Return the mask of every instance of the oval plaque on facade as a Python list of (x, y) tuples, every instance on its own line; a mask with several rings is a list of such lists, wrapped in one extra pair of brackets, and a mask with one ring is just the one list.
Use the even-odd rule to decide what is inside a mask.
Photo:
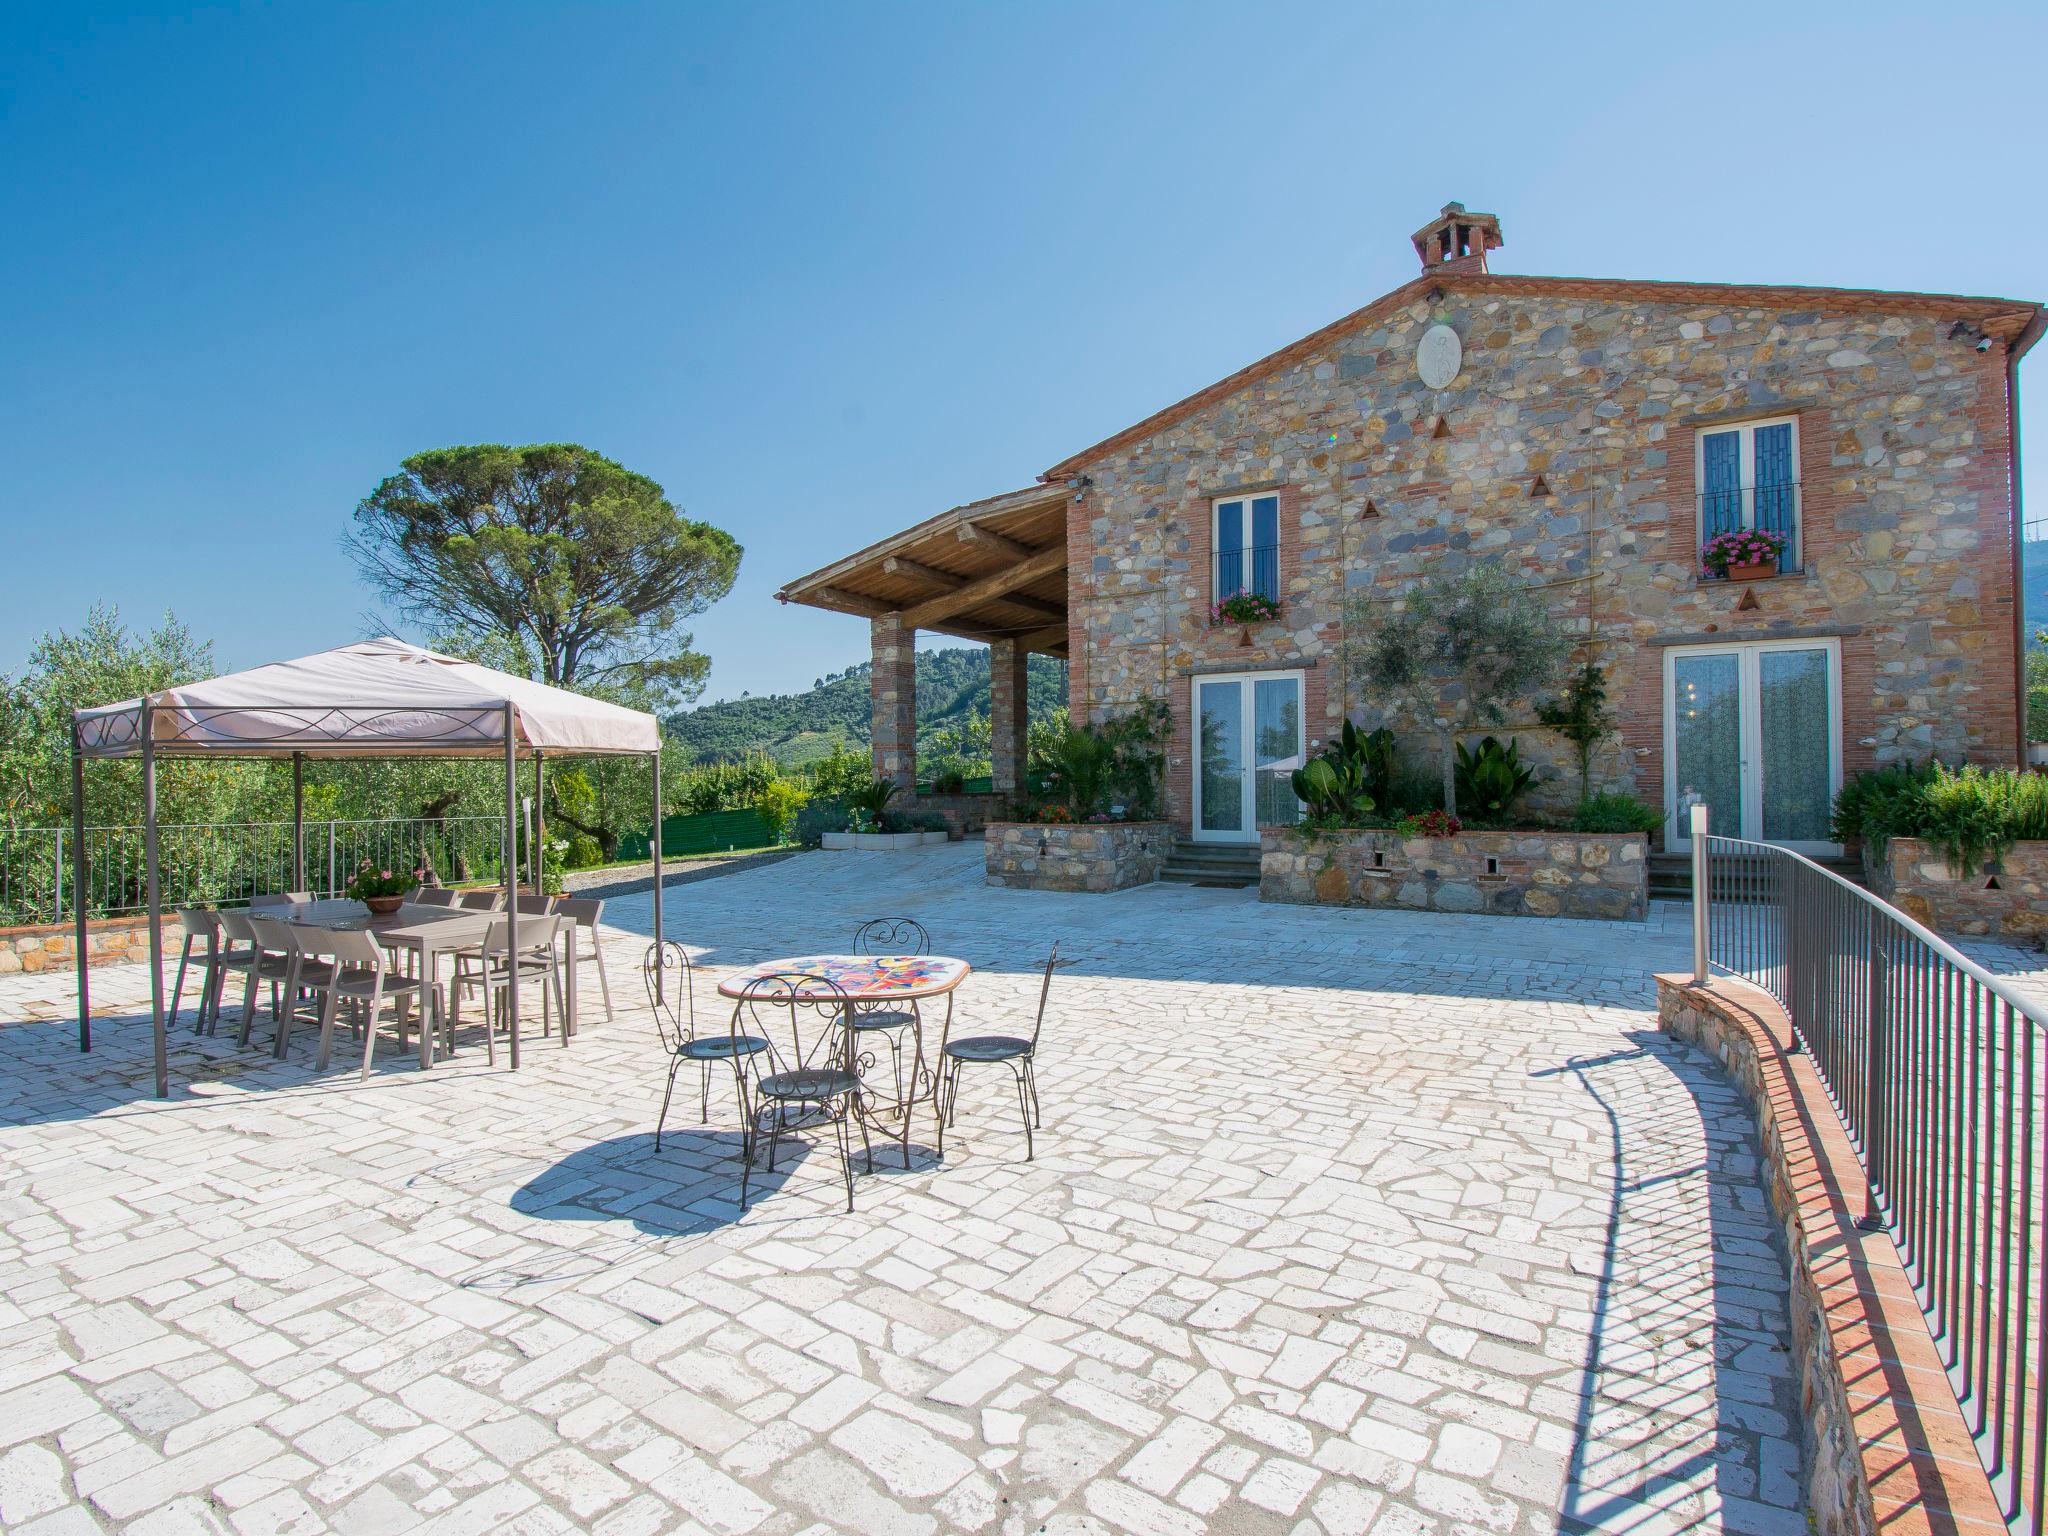
[(1419, 341), (1416, 354), (1416, 366), (1421, 379), (1430, 389), (1440, 390), (1449, 386), (1459, 372), (1462, 361), (1462, 346), (1457, 333), (1448, 325), (1439, 323), (1428, 328)]

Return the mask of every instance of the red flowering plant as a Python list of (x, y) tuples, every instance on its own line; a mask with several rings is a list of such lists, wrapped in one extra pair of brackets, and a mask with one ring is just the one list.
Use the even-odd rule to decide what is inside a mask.
[(1701, 549), (1701, 565), (1703, 573), (1725, 577), (1731, 567), (1761, 566), (1779, 560), (1788, 542), (1785, 535), (1771, 530), (1745, 529), (1715, 534)]
[(1458, 818), (1438, 808), (1422, 814), (1403, 818), (1395, 824), (1396, 834), (1404, 838), (1425, 837), (1434, 838), (1446, 838), (1457, 835), (1463, 828)]
[(1241, 589), (1223, 598), (1211, 607), (1209, 623), (1211, 627), (1260, 623), (1278, 619), (1282, 612), (1281, 604), (1275, 599), (1262, 593)]
[(378, 868), (366, 858), (345, 889), (345, 894), (353, 899), (366, 901), (375, 898), (402, 897), (414, 890), (421, 882), (418, 872), (398, 872)]

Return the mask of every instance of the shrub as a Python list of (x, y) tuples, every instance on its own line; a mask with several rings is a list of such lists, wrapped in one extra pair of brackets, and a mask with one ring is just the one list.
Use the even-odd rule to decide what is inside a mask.
[(2048, 778), (2011, 769), (1983, 770), (1969, 765), (1955, 771), (1936, 761), (1922, 767), (1895, 765), (1861, 774), (1847, 782), (1836, 798), (1832, 826), (1836, 839), (1861, 838), (1874, 857), (1882, 857), (1887, 840), (1894, 837), (1919, 837), (1934, 843), (1957, 874), (1974, 870), (2022, 840), (2048, 840)]
[(795, 820), (795, 840), (800, 847), (811, 849), (820, 847), (823, 834), (849, 831), (851, 826), (849, 809), (845, 804), (835, 799), (814, 796), (797, 813)]
[(1575, 808), (1570, 819), (1570, 830), (1583, 833), (1615, 833), (1636, 832), (1648, 835), (1660, 830), (1665, 820), (1663, 811), (1631, 795), (1602, 791), (1584, 796)]
[(1458, 818), (1440, 809), (1434, 809), (1417, 816), (1404, 817), (1394, 824), (1394, 831), (1403, 838), (1427, 837), (1432, 838), (1448, 838), (1462, 832), (1462, 825)]
[(1290, 781), (1295, 796), (1303, 802), (1309, 822), (1323, 825), (1362, 824), (1378, 807), (1370, 786), (1374, 763), (1366, 738), (1348, 719), (1343, 722), (1339, 736), (1318, 755), (1293, 772)]
[[(1094, 725), (1066, 724), (1044, 744), (1045, 797), (1059, 804), (1070, 820), (1082, 821), (1108, 814), (1130, 820), (1152, 820), (1159, 814), (1165, 763), (1163, 747), (1170, 719), (1163, 704), (1149, 699), (1122, 715)], [(1020, 806), (1025, 820), (1043, 820), (1043, 805), (1038, 798), (1027, 798)]]
[(1599, 743), (1616, 730), (1617, 720), (1608, 706), (1605, 679), (1597, 665), (1588, 661), (1574, 676), (1559, 698), (1537, 706), (1539, 723), (1556, 732), (1573, 745), (1579, 766), (1582, 799), (1591, 795), (1592, 756)]
[(571, 870), (591, 868), (604, 862), (602, 851), (596, 839), (588, 834), (578, 834), (570, 840), (561, 862), (564, 867)]
[(810, 799), (810, 792), (801, 785), (789, 779), (776, 778), (765, 785), (757, 792), (752, 807), (773, 834), (778, 843), (785, 841), (799, 814)]

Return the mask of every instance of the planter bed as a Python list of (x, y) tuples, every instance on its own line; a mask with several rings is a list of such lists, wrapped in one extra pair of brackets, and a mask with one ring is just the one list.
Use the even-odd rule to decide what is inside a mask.
[(1449, 838), (1403, 838), (1389, 830), (1332, 831), (1312, 840), (1285, 829), (1262, 833), (1260, 897), (1262, 901), (1454, 912), (1641, 921), (1647, 914), (1647, 839), (1641, 835), (1530, 831), (1467, 831)]
[(899, 833), (860, 833), (848, 832), (824, 833), (820, 845), (827, 850), (842, 850), (893, 851), (945, 843), (950, 839), (946, 831), (912, 831)]
[(1919, 838), (1893, 837), (1887, 840), (1882, 858), (1873, 858), (1866, 843), (1863, 858), (1867, 883), (1876, 894), (1928, 927), (1947, 934), (2037, 938), (2048, 932), (2048, 842), (2021, 842), (1964, 875), (1953, 871), (1939, 846)]
[(1074, 892), (1111, 892), (1159, 880), (1171, 839), (1169, 824), (1162, 821), (1109, 823), (990, 823), (984, 835), (987, 884), (1018, 888)]

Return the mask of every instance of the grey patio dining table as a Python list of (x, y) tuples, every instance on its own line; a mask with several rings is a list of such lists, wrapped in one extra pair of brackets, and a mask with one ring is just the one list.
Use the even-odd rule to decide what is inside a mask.
[[(505, 921), (503, 913), (405, 902), (394, 914), (372, 914), (361, 901), (343, 898), (294, 903), (268, 911), (298, 926), (370, 932), (387, 950), (410, 952), (418, 957), (417, 975), (423, 989), (422, 1007), (432, 1026), (421, 1031), (420, 1058), (422, 1069), (431, 1067), (434, 1040), (442, 1022), (439, 966), (442, 956), (480, 946), (493, 923)], [(574, 943), (571, 939), (565, 993), (568, 1005), (562, 1033), (563, 1043), (575, 1032)], [(459, 1004), (451, 998), (451, 1007), (459, 1013)]]

